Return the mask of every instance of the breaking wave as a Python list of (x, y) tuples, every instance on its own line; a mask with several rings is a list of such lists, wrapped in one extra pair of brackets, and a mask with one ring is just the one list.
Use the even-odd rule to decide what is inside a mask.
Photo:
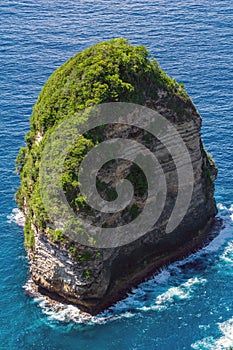
[(230, 319), (222, 323), (218, 323), (218, 329), (221, 334), (222, 335), (218, 338), (214, 338), (213, 336), (207, 337), (199, 341), (198, 341), (191, 345), (192, 348), (196, 350), (224, 350), (228, 349), (232, 346), (233, 342), (233, 318)]
[(15, 208), (13, 209), (11, 214), (7, 215), (7, 222), (10, 223), (14, 223), (18, 225), (19, 226), (24, 226), (25, 224), (25, 217), (22, 211), (21, 211), (17, 208)]

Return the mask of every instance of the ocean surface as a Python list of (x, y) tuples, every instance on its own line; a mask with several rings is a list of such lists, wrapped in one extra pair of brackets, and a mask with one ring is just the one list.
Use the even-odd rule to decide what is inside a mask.
[[(97, 350), (120, 349), (132, 350), (227, 349), (233, 342), (233, 168), (232, 162), (233, 138), (233, 66), (233, 3), (229, 0), (190, 0), (186, 1), (142, 0), (131, 1), (107, 0), (71, 0), (67, 1), (1, 0), (0, 11), (0, 146), (0, 230), (1, 234), (0, 253), (0, 349), (14, 350), (19, 349)], [(133, 44), (144, 44), (168, 74), (183, 83), (203, 118), (202, 136), (207, 149), (213, 156), (219, 168), (219, 174), (216, 183), (216, 198), (223, 227), (218, 236), (204, 249), (184, 260), (173, 264), (162, 270), (160, 274), (132, 290), (129, 296), (101, 315), (88, 319), (81, 315), (77, 308), (70, 306), (60, 310), (51, 310), (43, 298), (27, 296), (24, 288), (29, 276), (28, 264), (23, 245), (23, 228), (15, 224), (18, 216), (14, 196), (20, 180), (14, 172), (14, 160), (19, 149), (24, 143), (24, 136), (29, 127), (29, 118), (34, 104), (43, 85), (53, 70), (66, 61), (69, 57), (93, 44), (114, 37), (128, 37)]]

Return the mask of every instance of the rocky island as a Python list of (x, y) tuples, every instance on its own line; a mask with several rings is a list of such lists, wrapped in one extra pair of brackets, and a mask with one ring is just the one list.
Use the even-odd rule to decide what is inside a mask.
[[(52, 74), (44, 86), (34, 107), (30, 123), (30, 130), (26, 136), (26, 146), (21, 148), (16, 161), (17, 170), (20, 174), (21, 184), (16, 195), (18, 205), (25, 215), (24, 237), (30, 263), (30, 273), (35, 287), (40, 292), (54, 299), (78, 305), (81, 309), (92, 314), (96, 314), (124, 296), (129, 289), (165, 265), (186, 255), (198, 247), (207, 235), (217, 212), (214, 196), (214, 183), (217, 173), (215, 164), (204, 148), (201, 138), (201, 118), (183, 86), (166, 75), (161, 69), (155, 59), (150, 59), (147, 50), (142, 46), (134, 46), (124, 39), (115, 39), (107, 42), (96, 44), (71, 58)], [(193, 189), (190, 203), (187, 211), (177, 227), (172, 232), (166, 233), (166, 227), (178, 194), (178, 187), (176, 163), (168, 153), (165, 146), (151, 134), (137, 127), (122, 124), (104, 125), (86, 133), (71, 146), (63, 165), (62, 185), (68, 202), (73, 211), (91, 220), (101, 227), (113, 227), (126, 224), (138, 217), (142, 211), (147, 198), (148, 187), (145, 175), (135, 163), (121, 159), (107, 162), (99, 171), (96, 186), (102, 198), (110, 202), (117, 198), (115, 178), (115, 174), (130, 181), (134, 188), (134, 195), (130, 204), (119, 213), (109, 213), (102, 215), (90, 207), (80, 191), (77, 167), (91, 149), (102, 142), (115, 137), (138, 141), (155, 154), (161, 165), (166, 178), (167, 194), (166, 203), (161, 215), (151, 230), (137, 239), (127, 244), (109, 248), (82, 245), (64, 234), (61, 230), (55, 228), (44, 206), (41, 194), (39, 175), (42, 154), (48, 138), (58, 125), (74, 114), (88, 107), (110, 102), (125, 102), (138, 104), (157, 112), (169, 121), (179, 133), (190, 155), (193, 173)]]

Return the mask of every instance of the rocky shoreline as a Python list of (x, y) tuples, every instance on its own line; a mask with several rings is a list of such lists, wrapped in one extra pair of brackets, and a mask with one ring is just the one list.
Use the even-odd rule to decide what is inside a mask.
[[(200, 230), (199, 234), (191, 241), (169, 256), (160, 259), (149, 266), (143, 271), (142, 271), (130, 281), (126, 281), (121, 290), (118, 290), (115, 294), (114, 292), (101, 304), (89, 313), (90, 310), (75, 303), (67, 303), (67, 300), (56, 293), (50, 291), (38, 285), (30, 278), (24, 287), (26, 294), (35, 298), (39, 298), (44, 297), (49, 306), (56, 312), (61, 311), (65, 305), (73, 305), (79, 308), (81, 314), (87, 321), (91, 316), (99, 314), (120, 300), (124, 299), (132, 289), (153, 276), (159, 273), (164, 268), (176, 261), (181, 261), (186, 258), (207, 246), (219, 233), (222, 228), (223, 230), (223, 223), (221, 218), (211, 218), (203, 230)], [(22, 211), (14, 209), (12, 214), (10, 215), (10, 219), (20, 226), (24, 226), (25, 222), (25, 217)], [(28, 257), (30, 263), (30, 254)]]
[(163, 258), (153, 263), (131, 280), (126, 281), (124, 285), (122, 283), (122, 289), (109, 295), (107, 299), (96, 307), (91, 310), (84, 307), (80, 304), (69, 302), (58, 294), (50, 291), (38, 285), (31, 279), (26, 283), (25, 292), (29, 295), (37, 298), (44, 297), (49, 306), (56, 312), (58, 312), (64, 308), (64, 306), (71, 305), (78, 307), (81, 315), (87, 320), (92, 316), (98, 315), (119, 301), (125, 298), (130, 291), (141, 283), (160, 273), (162, 269), (175, 262), (184, 260), (201, 249), (205, 248), (211, 241), (217, 237), (221, 229), (223, 229), (223, 223), (221, 218), (213, 218), (208, 223), (204, 229), (200, 231), (198, 235), (190, 242), (169, 256)]

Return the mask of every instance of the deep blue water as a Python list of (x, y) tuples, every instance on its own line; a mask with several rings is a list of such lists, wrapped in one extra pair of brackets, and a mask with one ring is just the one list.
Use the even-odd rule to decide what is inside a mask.
[[(0, 86), (1, 94), (0, 119), (1, 123), (0, 184), (1, 201), (0, 212), (1, 241), (0, 248), (0, 349), (70, 349), (112, 350), (119, 349), (135, 350), (168, 349), (224, 349), (233, 344), (233, 232), (232, 228), (233, 210), (232, 180), (233, 176), (232, 156), (233, 108), (232, 95), (233, 68), (233, 6), (231, 0), (190, 0), (182, 2), (157, 0), (118, 1), (114, 0), (64, 1), (2, 0), (0, 11)], [(135, 44), (144, 44), (170, 75), (183, 82), (203, 118), (202, 135), (207, 149), (213, 156), (219, 168), (219, 174), (216, 183), (216, 197), (219, 207), (219, 214), (224, 220), (225, 227), (209, 246), (183, 262), (171, 265), (158, 276), (135, 289), (127, 299), (119, 303), (109, 311), (85, 324), (75, 307), (59, 313), (50, 311), (42, 300), (36, 300), (26, 295), (23, 287), (28, 279), (28, 265), (23, 245), (22, 228), (17, 226), (9, 216), (15, 207), (14, 194), (20, 181), (14, 173), (14, 160), (19, 148), (24, 142), (24, 134), (28, 130), (31, 111), (42, 86), (54, 69), (64, 62), (72, 55), (96, 42), (120, 36), (127, 37)], [(77, 322), (65, 321), (70, 317)]]

